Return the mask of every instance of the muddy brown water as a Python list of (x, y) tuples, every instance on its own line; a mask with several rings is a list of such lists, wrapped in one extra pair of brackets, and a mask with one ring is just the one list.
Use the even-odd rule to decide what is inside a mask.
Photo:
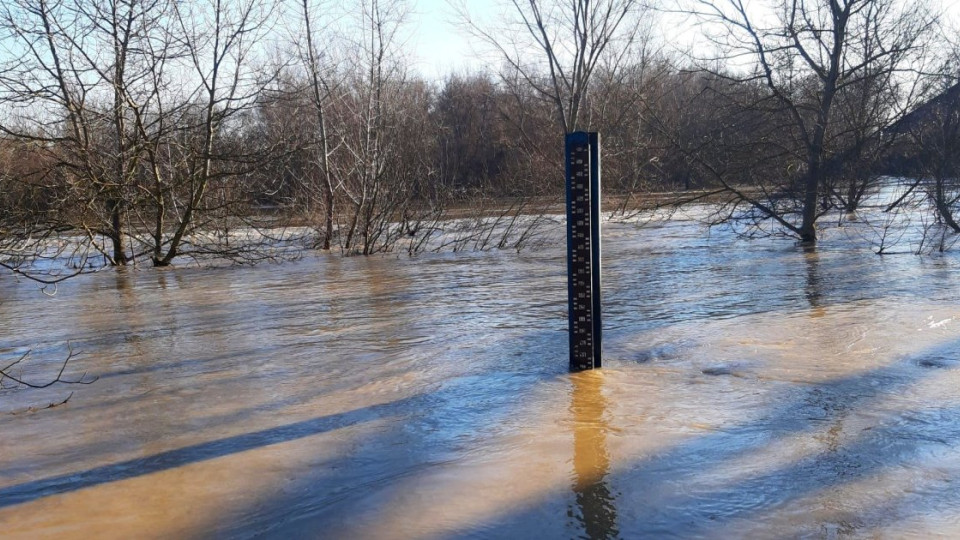
[[(32, 347), (23, 375), (38, 380), (55, 368), (70, 344), (77, 352), (67, 376), (99, 375), (94, 385), (0, 392), (0, 536), (7, 538), (532, 538), (781, 538), (950, 538), (960, 536), (960, 261), (953, 255), (880, 257), (840, 240), (806, 254), (782, 240), (741, 241), (721, 232), (708, 235), (692, 221), (676, 220), (644, 228), (609, 224), (604, 233), (605, 369), (594, 373), (567, 374), (563, 250), (346, 258), (321, 256), (291, 264), (236, 268), (105, 271), (67, 281), (53, 297), (0, 277), (0, 353), (4, 360)], [(69, 403), (36, 411), (72, 393)]]

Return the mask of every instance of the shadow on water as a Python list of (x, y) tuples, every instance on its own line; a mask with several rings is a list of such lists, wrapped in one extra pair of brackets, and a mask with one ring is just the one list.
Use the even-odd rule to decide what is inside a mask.
[(603, 371), (588, 371), (570, 375), (573, 388), (571, 395), (570, 412), (573, 422), (573, 454), (574, 476), (573, 491), (575, 495), (576, 508), (570, 507), (568, 515), (577, 521), (585, 536), (590, 540), (614, 538), (619, 536), (617, 525), (616, 497), (607, 483), (607, 477), (610, 473), (610, 458), (607, 448), (606, 437), (609, 429), (606, 399), (602, 394)]
[[(646, 533), (660, 537), (689, 537), (707, 534), (712, 529), (744, 519), (757, 519), (764, 513), (819, 492), (843, 486), (909, 463), (925, 452), (947, 451), (960, 442), (960, 412), (954, 407), (931, 407), (918, 411), (903, 411), (893, 421), (844, 440), (828, 428), (825, 437), (832, 439), (807, 456), (721, 484), (703, 478), (799, 434), (812, 434), (842, 421), (855, 411), (877, 403), (951, 367), (949, 363), (933, 361), (956, 354), (958, 343), (951, 343), (890, 364), (820, 383), (776, 388), (783, 393), (771, 408), (746, 421), (688, 439), (649, 456), (613, 464), (606, 437), (618, 421), (616, 404), (604, 396), (604, 372), (592, 372), (570, 375), (571, 390), (568, 414), (572, 422), (572, 481), (566, 493), (543, 492), (542, 499), (523, 507), (503, 507), (484, 522), (450, 530), (443, 537), (479, 536), (478, 530), (510, 531), (516, 538), (531, 534), (544, 519), (562, 520), (555, 502), (561, 502), (579, 537), (594, 539)], [(403, 416), (403, 429), (381, 433), (326, 469), (339, 471), (317, 486), (259, 503), (238, 527), (225, 527), (225, 536), (284, 535), (283, 523), (312, 514), (318, 537), (326, 520), (343, 519), (336, 511), (328, 517), (315, 515), (338, 502), (330, 500), (330, 485), (354, 486), (354, 497), (363, 497), (373, 485), (377, 490), (425, 475), (431, 463), (458, 455), (473, 434), (490, 429), (522, 406), (513, 396), (526, 394), (560, 375), (546, 372), (525, 376), (497, 371), (488, 365), (480, 373), (447, 381), (428, 394), (228, 437), (68, 474), (31, 481), (0, 489), (0, 508), (295, 440), (386, 417)], [(528, 360), (548, 346), (555, 357), (564, 347), (550, 345), (556, 334), (544, 333), (512, 346)], [(808, 297), (814, 309), (819, 297), (816, 259), (807, 261)], [(851, 516), (843, 526), (854, 531), (864, 521)], [(399, 444), (406, 450), (397, 456), (383, 449)], [(945, 497), (953, 503), (957, 498), (956, 488)], [(365, 471), (362, 481), (347, 475)], [(681, 492), (667, 488), (683, 485)]]
[[(568, 413), (572, 423), (572, 481), (568, 493), (544, 492), (540, 500), (518, 507), (505, 502), (496, 515), (486, 516), (485, 521), (447, 530), (440, 538), (502, 536), (527, 537), (542, 527), (559, 533), (555, 523), (548, 526), (544, 520), (560, 520), (556, 501), (564, 504), (569, 525), (562, 535), (596, 539), (648, 534), (658, 537), (690, 537), (707, 535), (716, 528), (741, 520), (759, 519), (767, 512), (784, 507), (805, 497), (842, 487), (894, 469), (911, 466), (928, 454), (947, 452), (960, 442), (960, 412), (954, 406), (926, 407), (921, 410), (901, 410), (890, 422), (844, 438), (839, 427), (849, 417), (942, 372), (924, 365), (923, 360), (953, 355), (960, 344), (950, 343), (883, 366), (820, 383), (790, 387), (755, 419), (680, 442), (653, 455), (613, 464), (606, 437), (618, 420), (613, 406), (603, 394), (604, 372), (590, 372), (568, 376), (572, 387)], [(484, 404), (472, 403), (464, 391), (478, 381), (466, 381), (463, 387), (445, 389), (444, 397), (415, 405), (442, 417), (433, 427), (441, 432), (456, 423), (464, 428), (450, 438), (480, 430), (512, 412), (508, 409), (495, 417), (485, 414)], [(749, 463), (753, 455), (799, 435), (823, 442), (807, 455), (720, 484), (705, 478), (738, 462)], [(319, 493), (304, 497), (272, 500), (266, 514), (299, 520), (289, 509), (304, 508), (313, 513), (307, 537), (321, 537), (325, 522), (343, 518), (317, 516), (318, 507), (327, 507)], [(374, 479), (380, 491), (428, 477), (424, 465), (399, 461), (383, 465)], [(410, 446), (406, 459), (421, 460), (437, 451), (437, 442), (416, 431), (404, 443)], [(838, 510), (834, 518), (843, 530), (856, 530), (883, 517), (845, 516)], [(358, 455), (343, 458), (344, 470), (368, 462), (380, 451), (360, 448)], [(260, 534), (284, 536), (282, 526), (260, 530)], [(960, 495), (955, 487), (943, 497), (949, 502), (960, 502)], [(243, 528), (231, 528), (231, 535), (245, 536)], [(917, 507), (904, 510), (905, 514), (924, 512)], [(899, 508), (893, 493), (886, 502)], [(546, 378), (527, 382), (542, 384)], [(669, 487), (684, 486), (679, 492)], [(514, 410), (522, 406), (512, 401)]]
[(288, 424), (183, 447), (140, 458), (131, 459), (78, 472), (23, 483), (0, 489), (0, 508), (21, 504), (52, 495), (63, 494), (107, 483), (120, 481), (267, 446), (296, 440), (380, 418), (383, 414), (422, 400), (422, 397), (414, 397), (400, 402), (393, 402)]
[[(487, 365), (483, 362), (460, 376), (438, 381), (432, 391), (406, 403), (398, 421), (389, 429), (369, 438), (353, 452), (328, 463), (318, 475), (323, 479), (307, 478), (291, 489), (299, 496), (262, 499), (237, 521), (218, 525), (217, 536), (231, 538), (262, 537), (288, 538), (369, 537), (369, 532), (356, 533), (373, 524), (370, 514), (387, 509), (381, 506), (390, 493), (409, 493), (414, 498), (418, 483), (439, 469), (460, 464), (468, 455), (486, 452), (485, 445), (495, 438), (522, 425), (528, 397), (544, 386), (562, 385), (568, 378), (565, 364), (544, 366), (522, 363), (538, 356), (555, 357), (567, 345), (553, 332), (534, 332), (502, 346), (499, 363)], [(582, 527), (606, 514), (608, 524), (601, 527), (615, 526), (615, 513), (610, 513), (613, 500), (597, 476), (610, 462), (597, 469), (595, 448), (586, 449), (575, 469), (581, 473), (570, 488), (582, 491), (583, 499), (577, 526)], [(591, 420), (602, 408), (599, 382), (583, 384), (583, 392), (571, 405), (571, 413), (579, 400), (584, 401), (582, 443), (590, 446), (604, 439), (596, 430), (602, 427)], [(451, 492), (448, 500), (455, 500), (470, 494)], [(407, 537), (393, 530), (392, 537)]]
[[(674, 538), (717, 536), (718, 527), (763, 519), (768, 512), (780, 510), (806, 497), (826, 493), (891, 471), (921, 467), (925, 458), (949, 455), (960, 441), (960, 408), (953, 404), (901, 410), (889, 421), (863, 429), (857, 435), (841, 438), (839, 425), (857, 412), (878, 404), (943, 371), (925, 366), (924, 359), (954, 355), (960, 343), (954, 342), (865, 372), (793, 389), (756, 420), (690, 439), (652, 455), (610, 467), (602, 434), (608, 430), (599, 410), (608, 406), (597, 394), (598, 384), (579, 381), (571, 413), (579, 422), (574, 434), (575, 498), (583, 537), (593, 539), (635, 535)], [(820, 509), (819, 518), (834, 517), (848, 533), (896, 520), (894, 509), (906, 516), (924, 514), (922, 501), (903, 509), (898, 501), (908, 499), (917, 485), (897, 486), (883, 503), (856, 511), (842, 510), (842, 500), (834, 508)], [(751, 468), (751, 461), (774, 446), (801, 435), (820, 441), (809, 454), (768, 468), (758, 468), (724, 483), (715, 476), (733, 466)], [(563, 495), (544, 493), (544, 501), (524, 509), (506, 508), (486, 526), (519, 538), (532, 532), (530, 523), (543, 523), (549, 499)], [(947, 484), (940, 496), (943, 506), (960, 504), (960, 487)], [(811, 513), (792, 525), (821, 525)], [(472, 525), (444, 537), (475, 536)]]
[[(254, 512), (245, 513), (239, 523), (218, 523), (217, 527), (226, 537), (249, 536), (253, 530), (265, 533), (289, 520), (302, 518), (344, 497), (343, 490), (358, 485), (387, 484), (419, 471), (460, 451), (465, 441), (498, 425), (513, 414), (517, 396), (528, 392), (538, 384), (556, 378), (556, 373), (522, 373), (498, 371), (459, 377), (444, 381), (432, 391), (397, 400), (185, 446), (149, 455), (0, 488), (0, 509), (115, 482), (132, 479), (185, 466), (310, 437), (379, 420), (390, 420), (388, 428), (365, 440), (357, 451), (319, 467), (324, 473), (311, 472), (311, 476), (330, 476), (295, 500), (280, 499), (260, 502)], [(257, 407), (258, 411), (291, 406), (290, 399)], [(404, 449), (403, 458), (397, 459), (395, 449), (399, 443)], [(242, 417), (251, 411), (234, 413)], [(302, 396), (304, 401), (310, 401), (310, 396)], [(363, 490), (352, 495), (364, 495)]]
[[(813, 494), (847, 485), (922, 458), (926, 453), (949, 452), (960, 440), (960, 410), (946, 406), (900, 411), (900, 417), (843, 441), (832, 428), (826, 431), (827, 443), (806, 456), (722, 485), (704, 481), (704, 476), (789, 438), (841, 422), (851, 414), (901, 392), (951, 366), (934, 369), (922, 360), (954, 355), (959, 343), (951, 343), (884, 366), (826, 382), (789, 388), (773, 407), (754, 420), (686, 440), (651, 456), (612, 465), (606, 437), (618, 420), (603, 391), (604, 372), (589, 372), (569, 376), (572, 388), (568, 413), (573, 422), (572, 479), (569, 495), (549, 492), (525, 508), (503, 508), (481, 526), (520, 537), (533, 532), (553, 497), (566, 502), (567, 518), (574, 520), (578, 536), (595, 539), (647, 533), (659, 537), (693, 537), (741, 519), (756, 519), (767, 512)], [(0, 489), (0, 508), (303, 438), (389, 416), (410, 417), (402, 443), (409, 446), (403, 455), (375, 465), (375, 473), (363, 479), (366, 486), (387, 486), (423, 474), (431, 459), (443, 460), (437, 449), (456, 452), (457, 440), (501, 421), (520, 405), (509, 396), (533, 390), (557, 375), (527, 377), (492, 374), (468, 378), (428, 394), (206, 442), (70, 474), (36, 480)], [(226, 536), (248, 536), (252, 533), (283, 535), (282, 522), (322, 511), (331, 503), (325, 491), (338, 484), (336, 474), (309, 494), (299, 490), (289, 499), (282, 497), (266, 502), (272, 509), (257, 508), (243, 527), (228, 527)], [(396, 429), (364, 443), (329, 469), (349, 471), (368, 466), (386, 455), (382, 447), (398, 444)], [(837, 516), (844, 530), (856, 531), (864, 522), (862, 518)], [(442, 537), (477, 536), (476, 522), (465, 529), (454, 529)], [(254, 517), (280, 518), (281, 527), (274, 529)], [(944, 496), (948, 503), (960, 502), (955, 488)], [(320, 536), (326, 518), (321, 517), (314, 535)], [(924, 512), (918, 506), (904, 510), (905, 514)], [(684, 484), (684, 492), (663, 489)], [(463, 426), (459, 432), (449, 432), (454, 425)], [(479, 396), (496, 402), (474, 401)]]

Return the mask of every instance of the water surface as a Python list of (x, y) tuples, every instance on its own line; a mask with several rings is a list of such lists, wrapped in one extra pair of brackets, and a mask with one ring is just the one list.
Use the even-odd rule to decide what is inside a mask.
[[(696, 222), (679, 219), (645, 226), (607, 225), (604, 234), (605, 369), (596, 373), (567, 374), (565, 262), (560, 247), (525, 253), (501, 252), (346, 258), (321, 256), (290, 264), (216, 269), (121, 269), (72, 279), (53, 297), (0, 277), (0, 353), (4, 359), (33, 348), (24, 376), (42, 378), (72, 346), (78, 353), (67, 375), (99, 375), (93, 385), (0, 393), (0, 535), (11, 538), (275, 537), (279, 538), (624, 537), (728, 538), (735, 537), (898, 538), (957, 537), (960, 524), (960, 282), (956, 257), (877, 256), (839, 237), (806, 254), (783, 239), (745, 242), (717, 230), (708, 235)], [(37, 410), (72, 393), (66, 405)]]

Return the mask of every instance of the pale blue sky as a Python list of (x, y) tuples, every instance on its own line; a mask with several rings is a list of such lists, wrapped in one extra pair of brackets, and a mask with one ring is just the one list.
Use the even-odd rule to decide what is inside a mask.
[[(449, 4), (450, 0), (408, 0), (411, 11), (406, 27), (405, 49), (414, 68), (429, 79), (440, 79), (453, 72), (478, 70), (487, 67), (494, 72), (498, 66), (499, 58), (481, 43), (477, 43), (456, 26), (457, 15)], [(696, 31), (688, 17), (661, 14), (659, 21), (660, 30), (669, 34), (671, 45), (680, 46), (685, 43), (694, 41)], [(495, 0), (464, 0), (473, 15), (486, 20), (495, 19), (502, 5)], [(929, 0), (936, 6), (942, 9), (949, 20), (956, 21), (960, 18), (960, 0)]]
[[(431, 78), (441, 78), (452, 72), (466, 70), (475, 70), (483, 67), (485, 63), (473, 46), (470, 37), (461, 32), (454, 23), (456, 15), (447, 0), (411, 0), (410, 4), (412, 9), (408, 23), (407, 49), (411, 54), (414, 67), (424, 75)], [(487, 0), (467, 0), (471, 11), (483, 15), (492, 14), (494, 2)]]

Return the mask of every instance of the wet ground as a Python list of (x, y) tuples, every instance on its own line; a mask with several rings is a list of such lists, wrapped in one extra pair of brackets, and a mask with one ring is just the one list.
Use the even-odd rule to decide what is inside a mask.
[[(957, 256), (878, 256), (838, 236), (807, 254), (784, 239), (746, 241), (678, 219), (646, 226), (608, 225), (604, 233), (605, 368), (597, 373), (567, 374), (565, 262), (560, 247), (525, 253), (500, 252), (342, 258), (335, 256), (249, 268), (105, 271), (67, 281), (53, 297), (0, 277), (0, 360), (34, 349), (22, 375), (40, 380), (59, 364), (70, 344), (78, 353), (66, 375), (99, 375), (94, 385), (0, 392), (0, 536), (7, 538), (239, 538), (664, 537), (954, 538), (960, 536), (960, 263)], [(72, 393), (66, 405), (37, 410)]]

